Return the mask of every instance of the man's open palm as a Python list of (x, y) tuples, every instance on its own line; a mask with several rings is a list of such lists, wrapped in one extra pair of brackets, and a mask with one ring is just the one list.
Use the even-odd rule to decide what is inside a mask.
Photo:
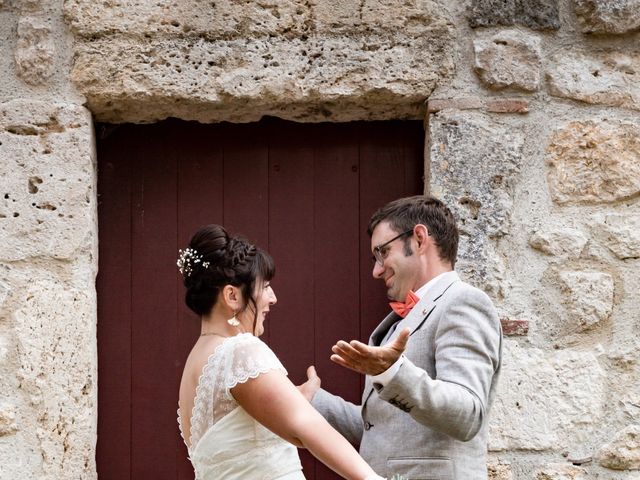
[(410, 332), (410, 328), (404, 328), (394, 340), (383, 346), (370, 346), (353, 339), (350, 343), (340, 340), (332, 348), (333, 354), (330, 358), (333, 362), (362, 374), (371, 375), (377, 375), (385, 371), (396, 362), (405, 349), (409, 338)]

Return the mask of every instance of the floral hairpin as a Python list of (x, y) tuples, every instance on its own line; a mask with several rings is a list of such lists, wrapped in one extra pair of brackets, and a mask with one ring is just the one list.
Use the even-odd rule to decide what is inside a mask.
[(208, 268), (210, 264), (209, 262), (202, 262), (203, 256), (198, 254), (196, 250), (191, 248), (187, 248), (184, 250), (179, 250), (179, 255), (176, 263), (178, 267), (181, 274), (186, 277), (190, 276), (196, 264), (202, 263), (203, 268)]

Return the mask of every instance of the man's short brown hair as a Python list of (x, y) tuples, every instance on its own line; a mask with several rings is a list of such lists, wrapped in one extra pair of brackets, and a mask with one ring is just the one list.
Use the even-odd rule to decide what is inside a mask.
[(382, 207), (374, 213), (369, 222), (368, 233), (370, 237), (376, 226), (382, 222), (388, 222), (392, 229), (398, 233), (410, 230), (417, 224), (422, 224), (426, 226), (437, 247), (441, 260), (450, 262), (453, 269), (456, 261), (459, 237), (456, 219), (448, 208), (439, 200), (431, 196), (419, 195), (395, 200)]

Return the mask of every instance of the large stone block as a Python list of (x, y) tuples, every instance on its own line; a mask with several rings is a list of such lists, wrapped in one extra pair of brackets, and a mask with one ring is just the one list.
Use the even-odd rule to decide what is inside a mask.
[(520, 25), (535, 29), (556, 29), (560, 28), (558, 1), (554, 0), (472, 0), (469, 5), (468, 14), (469, 23), (471, 27), (482, 27), (503, 25), (508, 26)]
[(503, 355), (503, 367), (498, 394), (491, 413), (490, 428), (490, 451), (513, 450), (538, 451), (568, 449), (573, 445), (588, 442), (593, 431), (605, 418), (607, 374), (600, 366), (597, 359), (592, 353), (568, 350), (548, 351), (536, 348), (523, 347), (515, 341), (505, 340)]
[(618, 470), (640, 470), (640, 425), (629, 425), (624, 429), (609, 443), (603, 446), (598, 452), (597, 457), (600, 464), (607, 468)]
[(91, 249), (96, 227), (95, 176), (92, 123), (89, 112), (82, 107), (66, 104), (52, 104), (17, 100), (0, 105), (0, 154), (4, 160), (0, 164), (1, 191), (0, 198), (0, 260), (13, 261), (32, 257), (47, 256), (62, 259), (70, 259), (79, 248)]
[(572, 122), (555, 131), (551, 137), (546, 152), (546, 161), (549, 168), (547, 178), (553, 200), (561, 204), (570, 202), (593, 204), (617, 201), (637, 195), (640, 191), (640, 125), (610, 120), (595, 121)]
[(554, 96), (571, 99), (593, 104), (621, 107), (640, 110), (640, 84), (637, 80), (640, 70), (640, 54), (636, 49), (629, 52), (613, 51), (602, 53), (587, 53), (580, 51), (563, 51), (552, 57), (547, 74), (550, 93)]
[(51, 26), (47, 21), (37, 17), (24, 17), (20, 19), (18, 26), (18, 39), (15, 53), (15, 57), (17, 72), (20, 78), (27, 83), (33, 85), (44, 85), (53, 73), (55, 64), (55, 45)]
[(582, 332), (608, 319), (613, 311), (614, 289), (614, 283), (611, 275), (600, 272), (564, 271), (559, 274), (565, 299), (565, 310), (570, 331)]
[(587, 33), (620, 34), (640, 29), (640, 0), (573, 0), (575, 12), (583, 32)]
[(522, 152), (524, 141), (522, 130), (510, 127), (498, 121), (495, 117), (476, 112), (443, 110), (429, 118), (429, 145), (430, 169), (428, 173), (430, 192), (444, 201), (459, 219), (460, 241), (457, 269), (470, 281), (494, 296), (501, 296), (502, 265), (489, 239), (502, 236), (510, 230), (510, 220), (513, 204), (513, 196), (522, 162)]
[(621, 260), (640, 258), (640, 215), (625, 213), (623, 214), (613, 213), (606, 216), (603, 221), (595, 224), (594, 227), (600, 234), (606, 246)]
[(29, 449), (18, 451), (18, 457), (28, 465), (34, 477), (45, 480), (81, 478), (95, 478), (95, 454), (97, 399), (96, 340), (95, 336), (96, 310), (95, 286), (91, 283), (73, 285), (58, 279), (49, 272), (29, 269), (15, 273), (16, 282), (22, 282), (23, 301), (11, 319), (17, 357), (18, 398), (25, 403), (20, 406), (20, 439), (29, 441)]
[(579, 257), (582, 253), (588, 241), (588, 237), (579, 230), (572, 228), (563, 228), (557, 229), (540, 230), (533, 232), (529, 239), (530, 246), (547, 254), (553, 256), (563, 259), (569, 258), (574, 259)]
[(516, 30), (505, 30), (491, 35), (484, 35), (474, 40), (475, 62), (474, 69), (481, 79), (489, 88), (496, 89), (511, 87), (528, 91), (534, 91), (538, 89), (540, 78), (541, 60), (540, 37), (526, 34)]
[[(228, 3), (230, 17), (218, 28), (205, 22), (184, 32), (182, 27), (189, 22), (215, 16), (208, 4), (187, 2), (176, 11), (157, 13), (159, 6), (146, 3), (141, 16), (130, 16), (124, 5), (99, 17), (104, 7), (101, 3), (77, 0), (66, 4), (67, 15), (77, 38), (72, 79), (79, 91), (86, 96), (88, 106), (98, 120), (114, 122), (159, 120), (170, 116), (206, 122), (227, 120), (238, 122), (254, 121), (268, 115), (299, 121), (335, 121), (361, 119), (422, 118), (424, 111), (424, 101), (439, 83), (453, 75), (454, 28), (448, 13), (438, 2), (428, 1), (398, 5), (399, 11), (392, 17), (403, 27), (391, 26), (375, 17), (391, 8), (383, 3), (368, 2), (353, 27), (327, 28), (296, 2), (275, 2), (269, 22), (247, 12), (233, 2)], [(167, 26), (153, 15), (170, 16)], [(305, 19), (295, 19), (300, 8)], [(421, 11), (419, 17), (408, 13)], [(287, 18), (296, 26), (287, 26)], [(176, 22), (181, 28), (170, 27)]]

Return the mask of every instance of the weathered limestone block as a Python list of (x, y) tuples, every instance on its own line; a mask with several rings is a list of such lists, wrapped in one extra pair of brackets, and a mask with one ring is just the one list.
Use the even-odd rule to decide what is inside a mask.
[(584, 33), (620, 34), (636, 30), (640, 28), (640, 0), (573, 0), (576, 15)]
[(482, 27), (503, 25), (507, 26), (520, 25), (535, 29), (558, 29), (560, 26), (558, 4), (558, 0), (471, 0), (468, 11), (468, 19), (471, 27)]
[(15, 421), (15, 406), (4, 402), (0, 404), (0, 437), (11, 434), (19, 430)]
[(428, 175), (431, 194), (443, 200), (459, 219), (460, 239), (457, 268), (467, 280), (496, 296), (501, 295), (502, 262), (490, 244), (490, 238), (502, 236), (509, 231), (514, 191), (522, 162), (522, 150), (524, 142), (522, 129), (516, 129), (501, 123), (494, 117), (477, 112), (444, 110), (430, 117), (429, 126), (429, 145), (430, 169)]
[(503, 366), (498, 395), (491, 412), (489, 449), (493, 451), (514, 450), (540, 451), (550, 449), (567, 449), (572, 445), (590, 440), (591, 432), (598, 427), (603, 420), (607, 401), (606, 396), (607, 374), (600, 366), (593, 353), (568, 350), (547, 351), (536, 348), (525, 348), (515, 341), (506, 339), (503, 346)]
[(510, 464), (498, 463), (488, 463), (488, 480), (513, 480), (513, 475), (512, 470)]
[(581, 254), (588, 241), (587, 236), (577, 229), (569, 228), (564, 228), (555, 230), (535, 231), (528, 240), (530, 246), (549, 255), (565, 258), (578, 258)]
[(475, 70), (481, 79), (490, 89), (501, 89), (507, 87), (513, 87), (528, 91), (537, 91), (540, 81), (541, 58), (540, 37), (526, 34), (516, 30), (505, 30), (500, 32), (474, 40), (475, 62)]
[(37, 17), (22, 17), (18, 24), (18, 39), (16, 48), (15, 57), (17, 72), (20, 78), (27, 83), (33, 85), (44, 85), (53, 73), (55, 60), (55, 45), (51, 25), (46, 21)]
[(562, 271), (559, 276), (563, 283), (562, 288), (566, 298), (566, 310), (569, 322), (579, 331), (584, 331), (608, 319), (613, 311), (613, 301), (614, 287), (613, 278), (608, 274), (600, 272), (578, 272)]
[(599, 450), (597, 455), (599, 463), (604, 467), (617, 470), (636, 470), (640, 469), (640, 425), (629, 425), (624, 429), (609, 443), (605, 445)]
[(637, 50), (629, 52), (614, 51), (601, 53), (588, 53), (569, 51), (563, 51), (552, 58), (547, 74), (550, 93), (555, 96), (577, 100), (591, 104), (605, 105), (640, 110), (640, 83), (637, 78), (640, 73), (640, 54)]
[(52, 479), (95, 478), (96, 409), (97, 405), (95, 320), (95, 287), (88, 279), (85, 285), (74, 286), (51, 277), (51, 272), (30, 270), (22, 273), (24, 300), (13, 316), (13, 333), (15, 337), (19, 366), (16, 373), (19, 381), (20, 398), (26, 398), (28, 403), (21, 407), (22, 419), (21, 431), (29, 440), (32, 448), (22, 454), (25, 461), (36, 464), (41, 461), (41, 472), (32, 478)]
[(587, 473), (584, 468), (564, 463), (559, 464), (550, 464), (540, 469), (536, 473), (535, 480), (578, 480), (587, 479)]
[[(382, 3), (369, 2), (362, 7), (367, 11), (354, 27), (336, 31), (313, 19), (308, 6), (300, 6), (299, 2), (274, 2), (264, 20), (236, 2), (223, 2), (212, 7), (202, 2), (187, 1), (176, 10), (160, 12), (164, 7), (147, 2), (136, 17), (128, 13), (141, 2), (126, 2), (106, 13), (102, 2), (78, 0), (66, 4), (66, 14), (77, 37), (72, 79), (79, 91), (86, 96), (89, 108), (98, 120), (114, 122), (159, 120), (169, 116), (206, 122), (227, 120), (237, 122), (256, 121), (266, 114), (299, 121), (405, 118), (421, 118), (425, 100), (439, 83), (453, 74), (454, 28), (448, 12), (436, 1), (421, 2), (418, 7), (406, 4), (395, 18), (404, 26), (391, 28), (372, 14), (390, 8)], [(221, 22), (215, 11), (222, 7), (231, 9), (227, 20)], [(260, 3), (251, 8), (264, 10), (268, 4)], [(421, 12), (419, 16), (406, 15), (414, 10)], [(216, 17), (210, 22), (201, 20)]]
[(0, 104), (0, 156), (4, 159), (0, 164), (0, 178), (1, 182), (0, 203), (0, 260), (11, 261), (40, 256), (48, 256), (61, 259), (70, 259), (78, 249), (89, 246), (93, 240), (96, 219), (95, 212), (95, 176), (92, 127), (90, 113), (85, 109), (76, 105), (62, 104), (53, 105), (45, 103), (18, 100)]
[(553, 200), (561, 204), (570, 202), (594, 204), (617, 201), (637, 195), (640, 191), (640, 125), (609, 120), (596, 121), (572, 122), (555, 131), (551, 137), (546, 152), (546, 162), (549, 167), (547, 178)]
[(640, 258), (640, 215), (624, 214), (610, 214), (605, 217), (604, 222), (594, 225), (603, 237), (606, 245), (620, 260)]

